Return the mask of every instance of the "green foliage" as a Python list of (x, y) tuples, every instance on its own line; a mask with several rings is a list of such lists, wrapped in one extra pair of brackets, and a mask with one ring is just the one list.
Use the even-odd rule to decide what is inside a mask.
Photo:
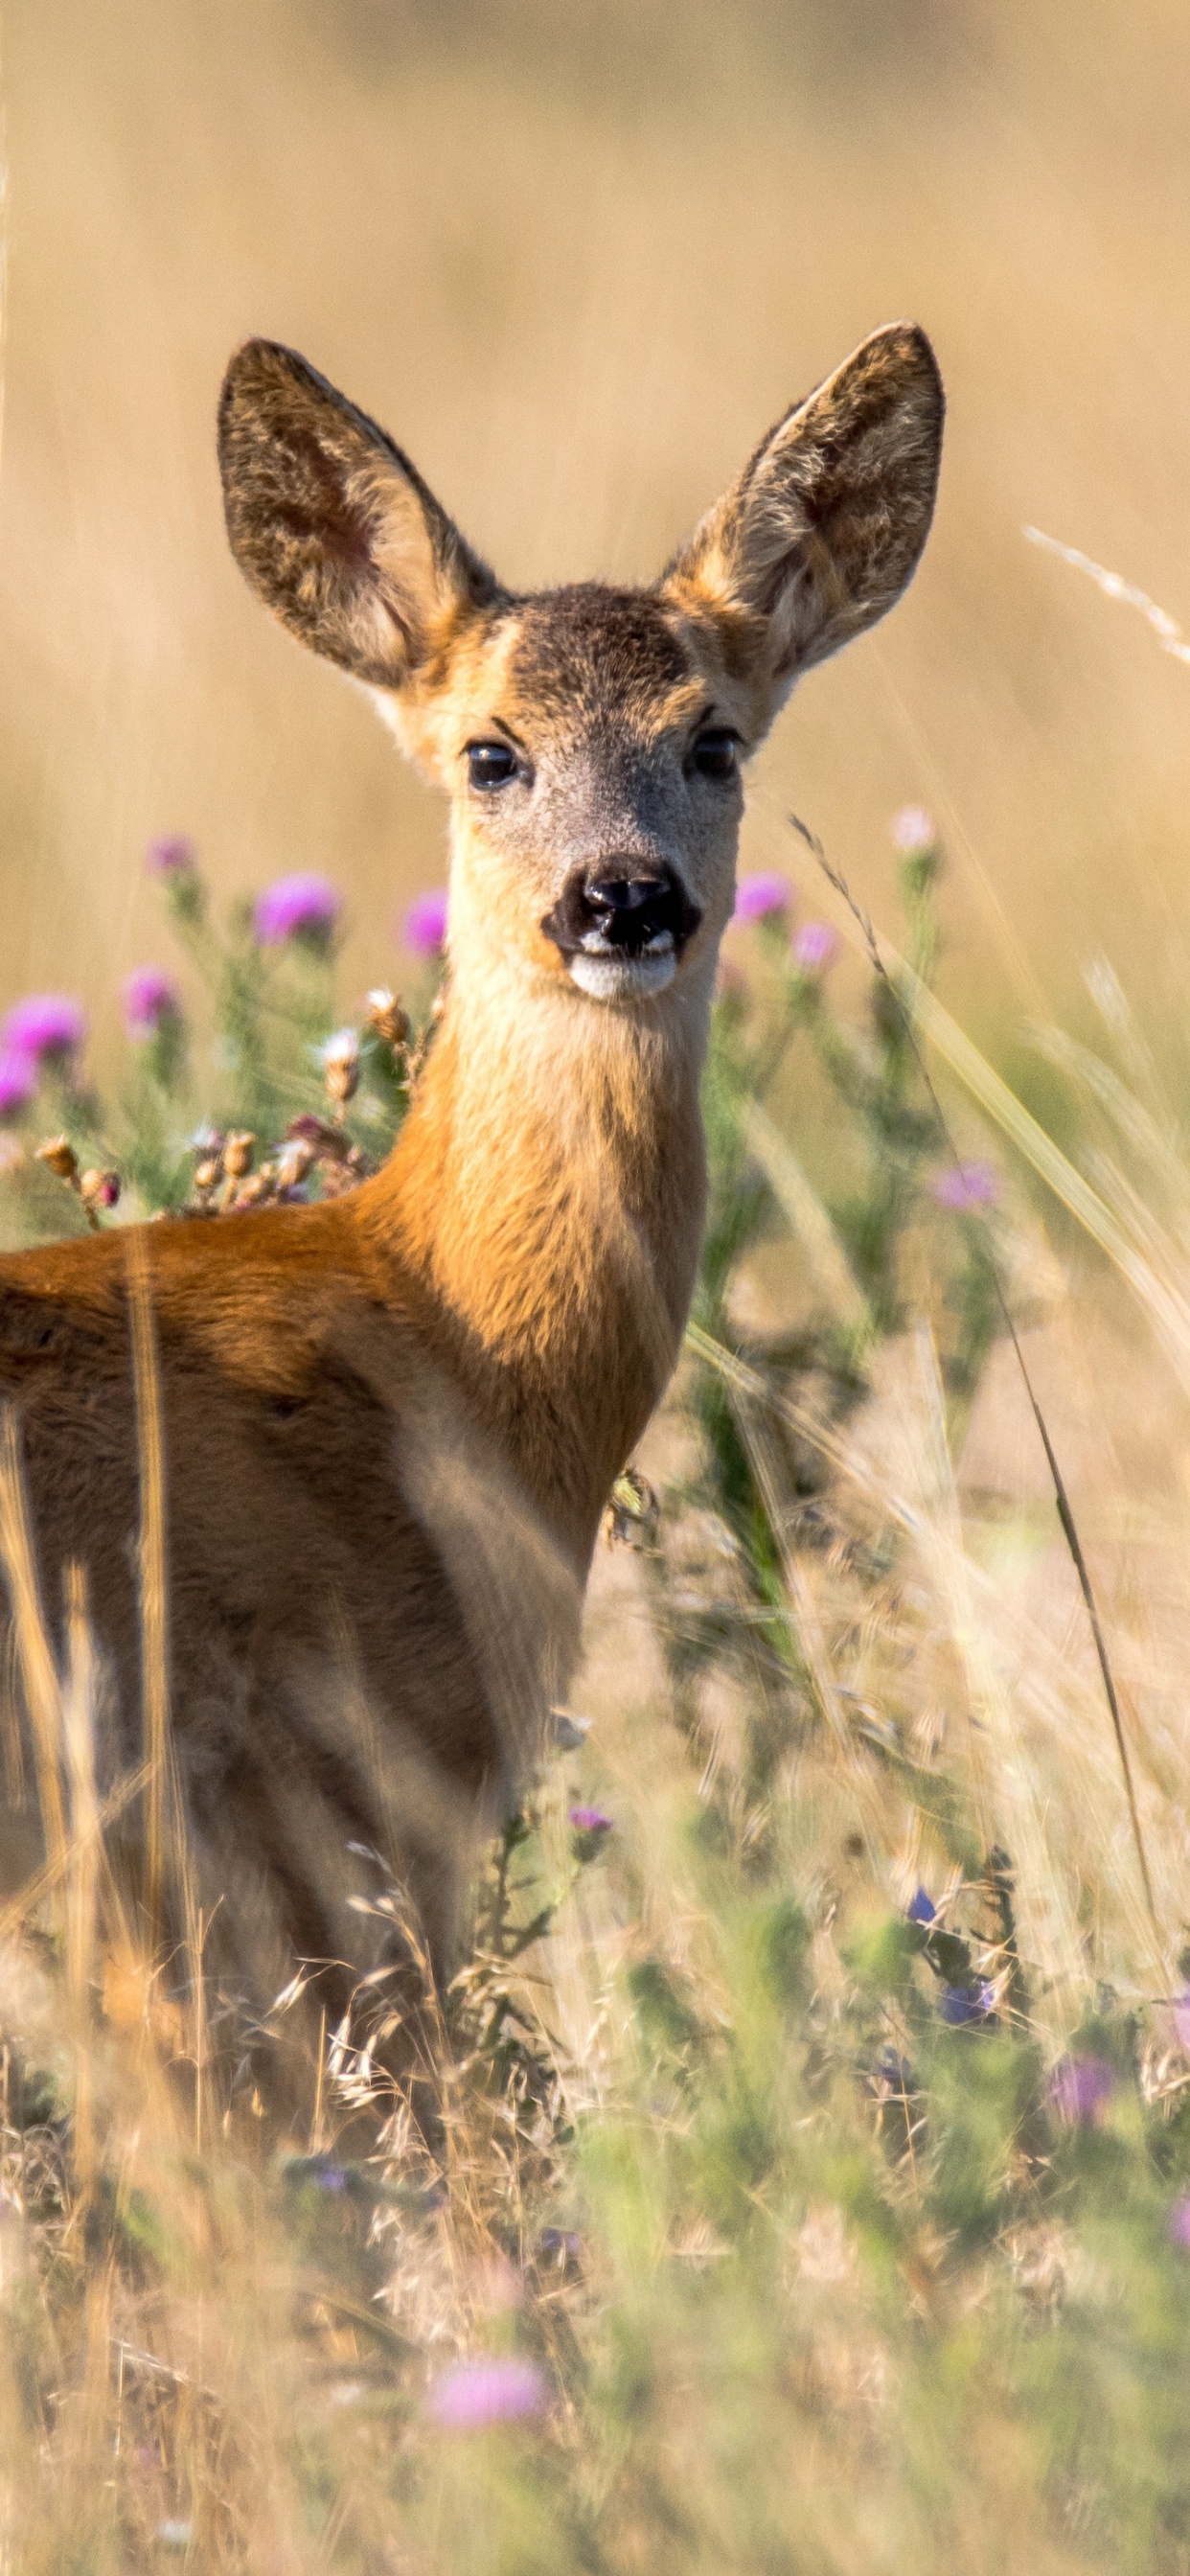
[[(1166, 2020), (1104, 1984), (1066, 2028), (1020, 1930), (1012, 1856), (986, 1840), (974, 1768), (935, 1741), (934, 1704), (962, 1688), (956, 1642), (914, 1628), (905, 1523), (843, 1507), (818, 1439), (846, 1430), (904, 1325), (925, 1312), (942, 1354), (943, 1436), (963, 1422), (997, 1324), (1001, 1218), (989, 1203), (938, 1204), (930, 1182), (951, 1159), (894, 985), (877, 975), (852, 1026), (772, 922), (754, 933), (747, 977), (718, 1003), (706, 1087), (711, 1216), (676, 1424), (682, 1461), (661, 1503), (636, 1469), (617, 1480), (609, 1517), (653, 1615), (661, 1669), (626, 1764), (572, 1725), (487, 1857), (465, 1967), (426, 2013), (433, 2040), (406, 2095), (326, 2084), (300, 2137), (177, 2125), (198, 2049), (185, 2032), (152, 2082), (151, 2005), (127, 2048), (97, 2010), (87, 2076), (101, 2140), (97, 2173), (76, 2164), (61, 1998), (5, 2057), (0, 2166), (0, 2453), (31, 2465), (6, 2506), (18, 2553), (28, 2497), (29, 2564), (115, 2570), (183, 2548), (196, 2566), (342, 2568), (358, 2576), (637, 2576), (999, 2576), (1004, 2567), (1188, 2576), (1190, 2515), (1183, 2393), (1190, 2368), (1190, 2083)], [(264, 952), (243, 909), (217, 937), (196, 877), (172, 889), (175, 920), (209, 992), (218, 1046), (199, 1076), (195, 1030), (174, 1019), (139, 1048), (121, 1111), (61, 1086), (51, 1101), (80, 1152), (118, 1154), (139, 1205), (177, 1208), (193, 1188), (187, 1122), (199, 1116), (277, 1140), (293, 1115), (327, 1113), (317, 1055), (334, 1022), (332, 943)], [(824, 1212), (856, 1293), (768, 1334), (743, 1322), (750, 1266), (789, 1237), (789, 1207), (757, 1149), (753, 1106), (798, 1092), (799, 1052), (826, 1085), (833, 1145)], [(406, 1099), (401, 1051), (367, 1028), (345, 1133), (370, 1155), (396, 1130)], [(526, 2405), (464, 2430), (438, 2404), (450, 2368), (513, 2365)], [(926, 977), (936, 954), (937, 847), (905, 859), (906, 955)], [(927, 1885), (909, 1893), (888, 1857), (907, 1843)], [(52, 1991), (64, 1953), (42, 1938), (36, 1973)]]
[[(195, 1173), (230, 1134), (250, 1137), (255, 1171), (269, 1173), (295, 1119), (329, 1121), (359, 1172), (374, 1167), (389, 1152), (407, 1107), (409, 1068), (427, 1032), (409, 1025), (395, 1042), (385, 1032), (382, 993), (361, 1028), (350, 1032), (357, 1055), (348, 1099), (329, 1091), (325, 1052), (337, 1028), (335, 927), (262, 942), (251, 901), (235, 901), (222, 929), (213, 921), (208, 890), (195, 865), (187, 863), (162, 878), (162, 900), (203, 1002), (192, 1022), (175, 988), (172, 1003), (129, 1037), (125, 1066), (110, 1098), (86, 1084), (73, 1054), (44, 1060), (34, 1101), (9, 1121), (14, 1145), (60, 1136), (72, 1147), (78, 1167), (107, 1167), (121, 1184), (117, 1211), (92, 1223), (182, 1212), (196, 1204)], [(36, 1161), (11, 1153), (4, 1167), (6, 1231), (26, 1241), (51, 1238), (80, 1227), (84, 1216), (63, 1180), (54, 1180)], [(285, 1197), (317, 1198), (327, 1186), (333, 1158), (320, 1153)]]

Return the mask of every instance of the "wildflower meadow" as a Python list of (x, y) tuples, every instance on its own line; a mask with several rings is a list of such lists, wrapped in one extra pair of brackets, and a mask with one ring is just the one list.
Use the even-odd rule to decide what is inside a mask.
[[(945, 926), (947, 853), (928, 812), (896, 813), (882, 858), (899, 911), (889, 947), (792, 825), (780, 864), (741, 877), (705, 1076), (712, 1206), (685, 1359), (662, 1416), (609, 1499), (581, 1670), (523, 1810), (509, 1817), (475, 1888), (473, 1936), (412, 2091), (330, 2033), (301, 2117), (285, 2124), (204, 2084), (201, 1979), (104, 1937), (102, 1835), (76, 1764), (65, 1872), (37, 1874), (3, 1912), (0, 2186), (0, 2528), (11, 2567), (556, 2571), (1154, 2569), (1190, 2568), (1190, 1974), (1183, 1828), (1187, 1751), (1175, 1659), (1185, 1575), (1165, 1557), (1163, 1625), (1130, 1585), (1128, 1547), (1091, 1507), (1070, 1366), (1045, 1356), (1067, 1317), (1104, 1301), (1102, 1237), (1173, 1368), (1184, 1370), (1184, 1167), (1114, 993), (1099, 1052), (1048, 1034), (1068, 1080), (1067, 1153), (953, 1027), (931, 990)], [(124, 983), (125, 1050), (110, 1084), (92, 1081), (83, 1009), (66, 993), (17, 998), (0, 1030), (0, 1221), (13, 1244), (139, 1220), (235, 1225), (239, 1211), (349, 1190), (389, 1149), (432, 1043), (448, 925), (445, 895), (423, 894), (399, 927), (413, 980), (344, 1008), (337, 973), (347, 905), (328, 877), (294, 873), (219, 912), (193, 841), (172, 834), (146, 854), (161, 907), (159, 952)], [(21, 1581), (10, 1500), (0, 1542), (10, 1589)], [(8, 1686), (28, 1693), (34, 1612)], [(71, 1676), (56, 1683), (69, 1745)]]
[[(385, 1159), (434, 1056), (450, 934), (441, 802), (354, 684), (302, 654), (245, 589), (225, 537), (215, 409), (230, 353), (256, 334), (298, 351), (385, 429), (516, 598), (575, 579), (651, 584), (763, 434), (881, 323), (912, 317), (936, 349), (948, 403), (937, 511), (918, 574), (888, 620), (806, 674), (749, 768), (735, 918), (724, 939), (703, 1094), (711, 1189), (697, 1291), (673, 1384), (607, 1498), (577, 1663), (523, 1796), (479, 1857), (454, 1976), (435, 1991), (404, 1896), (367, 1844), (350, 1855), (361, 1937), (398, 1958), (417, 2049), (387, 2062), (368, 2015), (320, 2021), (315, 1979), (232, 2011), (169, 1795), (167, 1543), (184, 1589), (180, 1475), (141, 1473), (139, 1529), (96, 1537), (143, 1622), (144, 1763), (115, 1759), (95, 1567), (54, 1571), (12, 1411), (0, 1416), (0, 2576), (1170, 2576), (1190, 2576), (1190, 1225), (1190, 587), (1183, 572), (1190, 314), (1190, 9), (1163, 0), (1, 0), (0, 62), (0, 1248), (114, 1236), (81, 1271), (128, 1274), (130, 1403), (152, 1410), (152, 1269), (184, 1227), (213, 1275), (247, 1216), (352, 1193)], [(89, 1486), (121, 1431), (122, 1310), (93, 1411), (83, 1303), (71, 1382)], [(331, 1619), (336, 1576), (311, 1543), (268, 1603), (285, 1641)], [(180, 1899), (169, 1943), (122, 1865), (156, 1812)], [(370, 1568), (378, 1487), (339, 1456), (332, 1508)]]

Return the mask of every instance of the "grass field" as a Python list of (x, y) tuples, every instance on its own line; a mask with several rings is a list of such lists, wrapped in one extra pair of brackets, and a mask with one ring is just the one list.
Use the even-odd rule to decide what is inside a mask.
[[(354, 697), (261, 619), (225, 554), (209, 421), (226, 351), (249, 328), (289, 338), (391, 426), (510, 579), (650, 571), (775, 413), (879, 319), (908, 309), (935, 334), (952, 400), (942, 505), (922, 574), (889, 627), (807, 683), (755, 777), (743, 866), (787, 875), (797, 894), (730, 932), (705, 1100), (714, 1182), (706, 1254), (682, 1372), (613, 1508), (593, 1577), (584, 1659), (550, 1754), (479, 1881), (473, 1950), (444, 2005), (417, 2121), (368, 2065), (332, 2049), (285, 2134), (213, 2083), (196, 1963), (147, 1958), (108, 1881), (95, 1789), (86, 1619), (60, 1672), (46, 1654), (12, 1452), (0, 1448), (0, 1554), (19, 1634), (4, 1690), (42, 1708), (65, 1827), (33, 1892), (0, 1912), (0, 2570), (97, 2575), (175, 2564), (263, 2576), (644, 2576), (1190, 2571), (1185, 2379), (1190, 2361), (1190, 1244), (1183, 795), (1190, 673), (1137, 613), (1021, 534), (1033, 523), (1190, 617), (1181, 561), (1187, 31), (1175, 9), (808, 6), (359, 0), (8, 2), (9, 290), (0, 545), (0, 803), (5, 1003), (49, 987), (82, 997), (92, 1033), (43, 1054), (39, 1087), (0, 1124), (0, 1232), (14, 1242), (85, 1227), (81, 1172), (120, 1172), (115, 1221), (228, 1189), (199, 1125), (279, 1140), (289, 1120), (332, 1114), (314, 1048), (388, 982), (424, 1020), (436, 967), (402, 938), (403, 907), (442, 876), (441, 819)], [(334, 937), (261, 946), (246, 897), (292, 869), (326, 870), (346, 899)], [(401, 1064), (372, 1018), (342, 1134), (374, 1157), (403, 1113)], [(119, 980), (152, 957), (179, 1001), (119, 1035)], [(785, 817), (794, 805), (877, 924), (881, 972), (847, 899)], [(207, 906), (187, 866), (145, 872), (147, 842), (192, 834)], [(32, 1149), (64, 1130), (77, 1162), (55, 1172)], [(1066, 1536), (1030, 1388), (1064, 1480)], [(1076, 1562), (1103, 1622), (1109, 1698)]]
[[(1190, 1345), (1183, 1236), (1188, 1170), (1135, 1027), (1106, 982), (1099, 1052), (1054, 1041), (1080, 1137), (1068, 1161), (932, 996), (946, 853), (918, 808), (894, 822), (903, 961), (867, 958), (862, 1006), (848, 1002), (840, 934), (768, 878), (743, 880), (704, 1094), (714, 1181), (703, 1270), (677, 1387), (612, 1505), (592, 1588), (586, 1658), (552, 1748), (480, 1875), (473, 1939), (409, 2096), (335, 2033), (283, 2127), (216, 2072), (194, 1922), (182, 1956), (153, 1957), (109, 1874), (95, 1772), (96, 1705), (81, 1598), (57, 1681), (12, 1447), (0, 1458), (0, 1555), (17, 1622), (11, 1682), (58, 1786), (43, 1873), (0, 1917), (4, 2104), (0, 2151), (0, 2508), (10, 2566), (117, 2570), (178, 2553), (202, 2568), (513, 2569), (1185, 2568), (1190, 2544), (1182, 2385), (1190, 2342), (1190, 1955), (1185, 1917), (1187, 1498), (1179, 1474)], [(293, 1181), (279, 1162), (185, 1141), (204, 1106), (224, 1132), (332, 1120), (342, 1039), (321, 1072), (311, 1041), (335, 1021), (333, 934), (265, 946), (242, 911), (225, 934), (193, 868), (176, 859), (161, 883), (175, 932), (211, 979), (221, 1093), (168, 1002), (134, 1041), (121, 1097), (96, 1094), (61, 1043), (8, 1134), (4, 1221), (25, 1239)], [(338, 1143), (373, 1157), (403, 1113), (402, 1064), (372, 1012)], [(1065, 1542), (1030, 1390), (1038, 1392), (1072, 1521)], [(91, 1161), (124, 1177), (117, 1211), (77, 1175)], [(1104, 1624), (1112, 1700), (1097, 1662), (1078, 1565)]]

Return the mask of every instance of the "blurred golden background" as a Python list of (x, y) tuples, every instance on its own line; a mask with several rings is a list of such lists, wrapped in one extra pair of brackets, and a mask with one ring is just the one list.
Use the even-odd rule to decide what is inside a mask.
[(807, 682), (757, 766), (745, 862), (813, 872), (780, 820), (793, 801), (877, 912), (892, 920), (888, 815), (910, 797), (938, 813), (952, 854), (943, 991), (985, 1038), (1042, 1006), (1078, 1016), (1083, 966), (1102, 950), (1179, 1056), (1190, 900), (1184, 861), (1190, 670), (1163, 653), (1138, 616), (1023, 541), (1027, 521), (1113, 565), (1190, 622), (1183, 540), (1190, 441), (1184, 350), (1190, 318), (1189, 13), (1174, 0), (1053, 0), (556, 0), (6, 0), (3, 67), (9, 154), (6, 403), (0, 506), (0, 841), (5, 931), (0, 1001), (44, 983), (81, 990), (107, 1043), (121, 971), (169, 948), (141, 855), (151, 833), (189, 829), (219, 887), (250, 888), (291, 867), (325, 868), (345, 887), (352, 916), (344, 991), (399, 972), (399, 904), (444, 873), (438, 800), (400, 765), (364, 700), (275, 629), (241, 586), (223, 536), (211, 420), (226, 354), (251, 330), (290, 340), (397, 435), (482, 549), (519, 585), (593, 573), (647, 578), (775, 416), (879, 321), (911, 313), (934, 335), (951, 404), (936, 534), (910, 597), (885, 628)]

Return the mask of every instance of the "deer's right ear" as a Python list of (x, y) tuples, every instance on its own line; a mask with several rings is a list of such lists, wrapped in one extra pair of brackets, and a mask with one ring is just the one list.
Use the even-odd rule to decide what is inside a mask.
[(944, 407), (939, 370), (925, 333), (904, 322), (876, 332), (816, 391), (776, 424), (724, 498), (709, 513), (663, 575), (662, 592), (685, 612), (715, 618), (729, 643), (729, 660), (757, 691), (759, 721), (766, 724), (799, 674), (872, 625), (896, 602), (916, 567), (930, 526), (938, 480)]
[(297, 638), (365, 682), (398, 689), (443, 648), (461, 625), (502, 597), (496, 579), (467, 544), (406, 457), (379, 427), (347, 401), (298, 354), (280, 345), (254, 338), (233, 355), (225, 377), (219, 410), (219, 456), (228, 533), (233, 555), (250, 586)]

